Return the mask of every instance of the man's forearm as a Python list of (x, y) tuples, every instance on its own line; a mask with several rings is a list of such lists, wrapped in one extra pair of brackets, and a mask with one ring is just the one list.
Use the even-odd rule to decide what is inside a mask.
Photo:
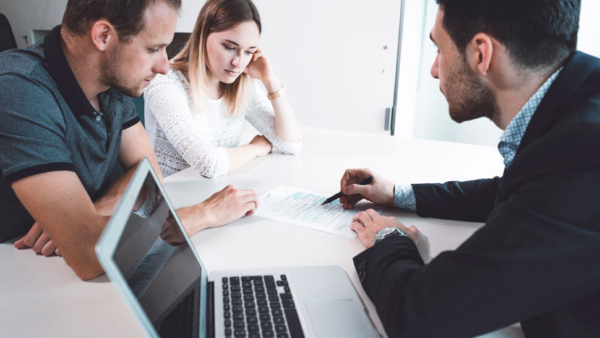
[(206, 207), (206, 203), (204, 202), (199, 204), (191, 206), (181, 208), (176, 210), (177, 214), (185, 229), (189, 237), (204, 229), (211, 227), (222, 225), (223, 224), (216, 224), (214, 220), (211, 217), (211, 213)]
[(469, 181), (457, 182), (448, 182), (441, 184), (412, 184), (414, 190), (416, 211), (419, 216), (466, 221), (484, 222), (493, 208), (496, 195), (500, 180), (499, 176), (492, 179), (484, 179)]
[(100, 275), (103, 271), (94, 252), (95, 245), (109, 218), (101, 215), (96, 209), (75, 173), (70, 171), (53, 171), (32, 176), (16, 181), (12, 185), (14, 191), (27, 210), (52, 240), (61, 252), (66, 262), (80, 278), (86, 280)]
[(95, 251), (95, 246), (103, 231), (109, 219), (108, 215), (103, 217), (97, 217), (92, 221), (78, 223), (86, 230), (81, 231), (81, 240), (77, 241), (70, 241), (69, 245), (59, 245), (66, 263), (70, 266), (80, 279), (85, 280), (91, 279), (103, 274), (104, 271), (97, 258)]
[[(99, 213), (103, 216), (111, 216), (114, 212), (130, 181), (138, 166), (136, 165), (125, 172), (118, 180), (114, 182), (103, 196), (94, 201), (94, 205)], [(139, 201), (136, 201), (136, 209), (140, 207), (143, 203), (143, 199)], [(141, 198), (144, 198), (147, 194), (141, 193)]]

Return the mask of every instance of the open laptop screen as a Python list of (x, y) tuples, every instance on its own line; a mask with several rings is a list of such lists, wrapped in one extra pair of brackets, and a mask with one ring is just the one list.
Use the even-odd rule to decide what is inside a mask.
[(157, 187), (153, 177), (149, 173), (144, 184), (140, 190), (114, 253), (113, 259), (139, 303), (161, 337), (198, 337), (199, 329), (200, 280), (202, 271), (198, 262), (171, 213), (169, 206)]

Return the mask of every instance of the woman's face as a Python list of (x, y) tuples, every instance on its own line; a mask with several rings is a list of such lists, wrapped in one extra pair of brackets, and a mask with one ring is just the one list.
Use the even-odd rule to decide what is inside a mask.
[(242, 73), (251, 60), (258, 47), (258, 40), (260, 35), (258, 27), (254, 21), (245, 21), (225, 31), (211, 33), (207, 39), (208, 66), (211, 73), (209, 76), (216, 78), (221, 82), (229, 84), (234, 82)]

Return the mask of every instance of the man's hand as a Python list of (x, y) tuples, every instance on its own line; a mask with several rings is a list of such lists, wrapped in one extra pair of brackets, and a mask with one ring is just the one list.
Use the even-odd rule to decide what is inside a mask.
[(176, 211), (185, 228), (188, 235), (191, 236), (201, 230), (208, 228), (221, 226), (232, 222), (244, 216), (249, 216), (253, 214), (258, 206), (258, 199), (253, 190), (239, 190), (229, 185), (222, 190), (214, 194), (203, 202), (197, 205), (179, 209)]
[(19, 249), (32, 248), (36, 254), (41, 254), (47, 257), (54, 255), (62, 256), (61, 252), (51, 239), (47, 233), (43, 231), (41, 227), (38, 222), (35, 222), (33, 226), (25, 236), (14, 243), (15, 248)]
[(374, 245), (373, 243), (376, 233), (381, 230), (388, 227), (396, 227), (405, 233), (417, 244), (419, 239), (419, 234), (418, 229), (414, 226), (406, 227), (395, 218), (393, 217), (382, 217), (377, 212), (372, 209), (369, 209), (364, 212), (361, 212), (355, 215), (349, 228), (357, 233), (360, 241), (367, 249)]
[(235, 188), (231, 185), (228, 185), (222, 190), (214, 194), (202, 203), (205, 205), (205, 211), (210, 213), (213, 222), (211, 222), (210, 227), (216, 227), (228, 224), (244, 216), (250, 216), (255, 212), (258, 206), (258, 199), (253, 190), (240, 190)]
[[(341, 190), (344, 194), (340, 199), (344, 209), (352, 209), (358, 202), (364, 198), (374, 203), (389, 207), (393, 206), (394, 200), (394, 184), (370, 170), (371, 169), (347, 169), (340, 182)], [(368, 185), (359, 185), (356, 183), (369, 176), (373, 177), (372, 183)]]
[(167, 242), (170, 246), (179, 246), (185, 242), (185, 238), (176, 221), (170, 211), (169, 214), (165, 222), (162, 227), (160, 235), (163, 241)]

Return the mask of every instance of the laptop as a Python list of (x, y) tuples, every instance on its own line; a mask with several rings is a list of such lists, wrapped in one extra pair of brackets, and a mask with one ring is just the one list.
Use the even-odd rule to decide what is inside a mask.
[(336, 266), (294, 267), (213, 271), (208, 274), (167, 197), (148, 160), (144, 159), (138, 167), (114, 213), (96, 246), (97, 256), (107, 275), (147, 336), (152, 337), (265, 337), (288, 338), (321, 337), (380, 337), (370, 321), (365, 308), (344, 270)]

